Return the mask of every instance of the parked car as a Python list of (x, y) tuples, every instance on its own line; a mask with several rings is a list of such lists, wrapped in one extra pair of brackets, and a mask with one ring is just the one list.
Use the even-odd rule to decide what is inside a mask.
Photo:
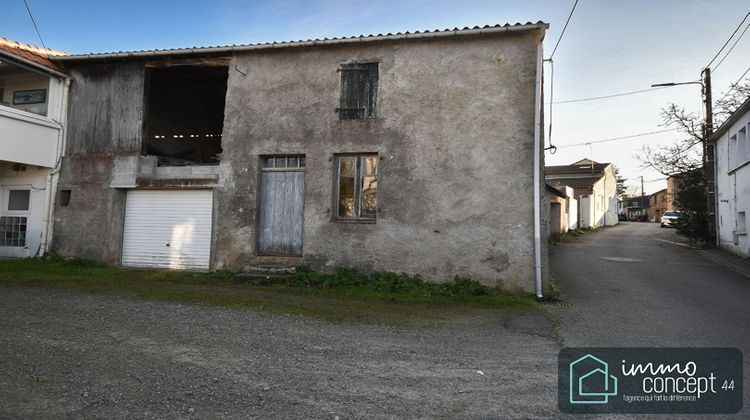
[(679, 219), (680, 217), (680, 213), (675, 211), (666, 211), (661, 218), (661, 227), (674, 227)]
[(626, 215), (624, 214), (626, 213), (619, 213), (618, 216), (618, 221), (626, 221), (628, 220)]

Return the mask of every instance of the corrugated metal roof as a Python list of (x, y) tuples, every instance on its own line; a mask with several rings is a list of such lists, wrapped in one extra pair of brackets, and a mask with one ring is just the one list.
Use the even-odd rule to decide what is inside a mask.
[(410, 39), (466, 35), (477, 35), (524, 30), (546, 30), (549, 26), (546, 22), (539, 21), (535, 23), (531, 22), (499, 25), (501, 24), (448, 29), (390, 33), (316, 39), (248, 44), (236, 44), (228, 45), (185, 48), (121, 51), (84, 54), (77, 54), (51, 57), (57, 61), (68, 61), (113, 58), (146, 57), (193, 54), (204, 54), (288, 47), (298, 47), (361, 42), (373, 42)]

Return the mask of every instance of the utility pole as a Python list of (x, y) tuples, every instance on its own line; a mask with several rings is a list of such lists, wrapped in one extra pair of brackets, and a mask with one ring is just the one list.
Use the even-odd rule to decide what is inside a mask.
[(690, 84), (700, 84), (702, 88), (702, 96), (705, 109), (705, 119), (702, 129), (702, 137), (701, 141), (703, 150), (703, 157), (702, 161), (705, 180), (706, 180), (707, 219), (707, 229), (708, 243), (715, 246), (716, 244), (715, 195), (714, 148), (711, 139), (713, 132), (713, 116), (711, 88), (711, 75), (710, 68), (706, 67), (701, 71), (701, 80), (688, 82), (652, 84), (651, 87), (659, 87), (674, 86)]
[(646, 208), (644, 200), (645, 200), (644, 185), (643, 175), (642, 177), (641, 175), (641, 209), (642, 213), (641, 215), (642, 217), (646, 215)]
[(711, 139), (713, 132), (713, 118), (710, 68), (706, 67), (702, 72), (702, 78), (703, 96), (705, 108), (705, 117), (703, 143), (703, 167), (705, 175), (707, 195), (708, 237), (708, 242), (712, 245), (716, 244), (715, 198), (714, 154), (714, 148)]

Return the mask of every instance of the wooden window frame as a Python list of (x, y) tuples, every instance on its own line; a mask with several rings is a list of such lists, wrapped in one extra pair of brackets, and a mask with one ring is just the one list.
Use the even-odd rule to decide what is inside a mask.
[[(261, 162), (260, 163), (261, 171), (266, 172), (292, 172), (296, 171), (301, 172), (305, 172), (306, 159), (306, 155), (302, 154), (276, 154), (272, 155), (260, 155)], [(284, 166), (276, 166), (279, 159), (283, 159), (285, 163)], [(289, 166), (290, 160), (295, 158), (297, 163), (293, 166)], [(269, 158), (273, 164), (267, 167), (266, 163)]]
[[(333, 221), (343, 223), (354, 223), (373, 224), (377, 222), (379, 210), (380, 196), (379, 180), (380, 174), (380, 157), (378, 153), (347, 153), (343, 154), (335, 154), (333, 159), (334, 163), (333, 167), (334, 171), (334, 186)], [(374, 158), (378, 159), (378, 167), (375, 173), (375, 178), (378, 183), (376, 191), (376, 200), (375, 213), (373, 217), (363, 217), (361, 212), (362, 188), (363, 167), (362, 162), (364, 158)], [(341, 166), (341, 160), (346, 159), (354, 159), (354, 217), (341, 217), (339, 214)]]

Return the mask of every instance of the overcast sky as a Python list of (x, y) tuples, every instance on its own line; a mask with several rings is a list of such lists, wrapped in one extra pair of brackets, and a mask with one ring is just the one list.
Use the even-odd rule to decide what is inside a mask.
[[(179, 1), (137, 0), (122, 1), (28, 0), (44, 41), (48, 47), (75, 53), (231, 44), (301, 39), (544, 20), (551, 25), (545, 41), (545, 56), (549, 56), (573, 4), (573, 0), (474, 1), (370, 0), (366, 2), (322, 0), (294, 1), (185, 0)], [(701, 70), (721, 47), (750, 8), (748, 0), (705, 1), (689, 0), (580, 0), (566, 33), (555, 55), (554, 100), (561, 101), (608, 95), (649, 88), (652, 83), (697, 80)], [(553, 144), (560, 146), (660, 130), (660, 109), (671, 101), (697, 113), (701, 106), (699, 85), (688, 85), (611, 99), (555, 105), (553, 113)], [(640, 185), (639, 176), (644, 175), (647, 194), (667, 186), (660, 174), (642, 168), (637, 156), (645, 144), (665, 144), (679, 139), (677, 132), (655, 135), (578, 147), (561, 147), (555, 155), (546, 154), (547, 164), (568, 164), (587, 156), (599, 162), (614, 162), (632, 185)], [(0, 36), (33, 44), (40, 44), (22, 0), (5, 0), (0, 20)], [(748, 32), (714, 74), (713, 85), (716, 98), (750, 66), (750, 36)], [(545, 67), (546, 77), (549, 82), (549, 67)]]

